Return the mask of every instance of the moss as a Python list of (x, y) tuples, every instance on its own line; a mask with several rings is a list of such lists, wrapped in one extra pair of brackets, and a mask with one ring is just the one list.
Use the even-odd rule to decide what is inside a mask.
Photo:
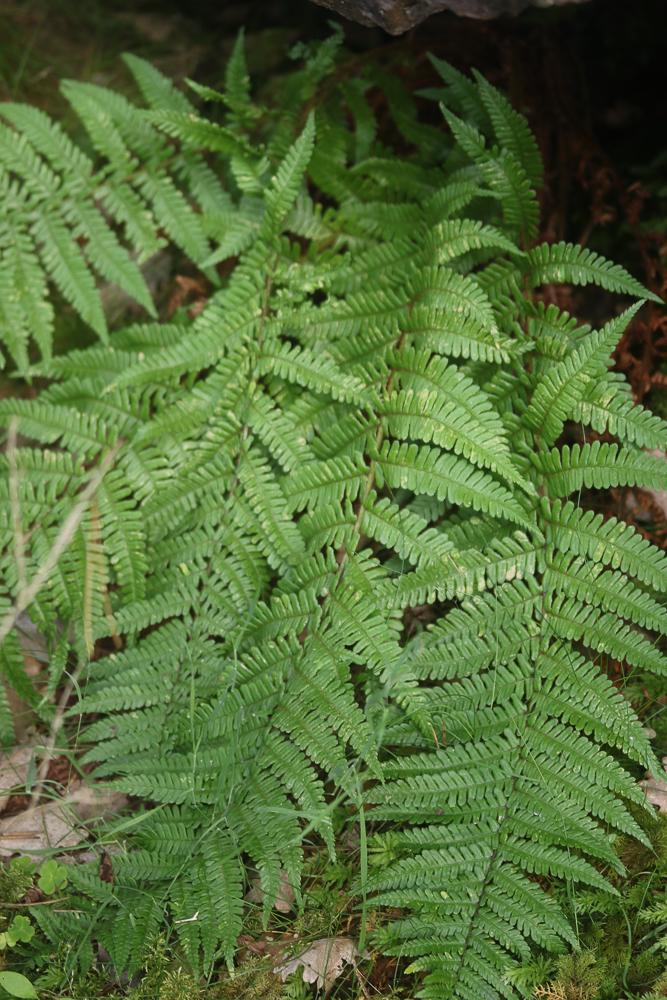
[(16, 903), (23, 899), (29, 889), (33, 886), (35, 867), (34, 863), (28, 858), (13, 859), (8, 865), (0, 865), (0, 910), (3, 903)]
[(667, 892), (665, 888), (667, 871), (667, 815), (658, 815), (648, 831), (651, 842), (650, 848), (626, 837), (618, 837), (615, 848), (626, 869), (626, 874), (610, 877), (618, 896), (591, 890), (580, 891), (572, 899), (563, 894), (560, 902), (576, 916), (582, 951), (563, 956), (554, 963), (548, 980), (535, 987), (534, 997), (549, 1000), (614, 1000), (662, 995), (667, 987), (667, 937), (661, 938), (667, 915)]
[(226, 977), (216, 986), (214, 992), (206, 993), (207, 999), (214, 996), (218, 1000), (276, 1000), (283, 995), (283, 985), (279, 978), (273, 973), (272, 968), (273, 963), (262, 959), (252, 958), (245, 962), (232, 974)]
[(200, 995), (200, 991), (199, 986), (190, 973), (182, 969), (178, 969), (166, 973), (161, 983), (158, 996), (160, 1000), (192, 1000)]
[(536, 987), (535, 996), (547, 998), (551, 1000), (597, 1000), (601, 986), (604, 980), (605, 969), (591, 950), (563, 956), (557, 961), (557, 976), (555, 980), (546, 986)]

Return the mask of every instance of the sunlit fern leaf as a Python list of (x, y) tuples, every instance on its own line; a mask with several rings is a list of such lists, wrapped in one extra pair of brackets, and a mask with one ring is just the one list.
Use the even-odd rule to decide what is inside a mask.
[(607, 489), (613, 486), (627, 485), (631, 486), (640, 485), (660, 490), (667, 488), (667, 464), (663, 458), (649, 455), (637, 449), (621, 448), (616, 444), (596, 441), (582, 445), (576, 444), (572, 446), (564, 445), (562, 449), (555, 448), (538, 456), (534, 456), (534, 463), (542, 475), (548, 495), (552, 497), (565, 497), (583, 488)]
[(644, 407), (633, 402), (629, 391), (629, 387), (622, 376), (615, 372), (607, 372), (605, 376), (590, 386), (584, 397), (576, 403), (571, 415), (573, 420), (589, 426), (599, 434), (607, 432), (617, 437), (625, 443), (634, 444), (643, 448), (658, 449), (664, 452), (667, 447), (667, 426), (664, 420)]
[(640, 307), (641, 303), (633, 306), (619, 317), (611, 321), (598, 333), (589, 335), (562, 361), (552, 368), (539, 380), (525, 418), (529, 426), (533, 427), (545, 444), (552, 444), (561, 433), (565, 420), (573, 415), (574, 410), (595, 378), (603, 374), (613, 351), (624, 329)]
[(379, 481), (380, 487), (386, 482), (393, 487), (406, 487), (417, 493), (426, 493), (462, 506), (475, 509), (522, 524), (529, 523), (530, 518), (508, 490), (464, 460), (456, 458), (435, 448), (422, 447), (412, 444), (394, 442), (382, 445), (375, 460), (382, 477)]
[(648, 584), (663, 593), (667, 593), (667, 555), (638, 533), (636, 529), (614, 517), (604, 520), (602, 515), (576, 506), (570, 501), (564, 504), (558, 500), (551, 502), (542, 500), (542, 518), (547, 540), (559, 550), (585, 556), (590, 560), (622, 571)]
[(626, 294), (635, 297), (661, 302), (655, 294), (647, 290), (622, 267), (611, 262), (602, 256), (588, 249), (564, 242), (553, 244), (542, 244), (527, 252), (525, 260), (526, 273), (532, 286), (553, 283), (557, 284), (568, 283), (579, 285), (593, 283), (609, 291)]

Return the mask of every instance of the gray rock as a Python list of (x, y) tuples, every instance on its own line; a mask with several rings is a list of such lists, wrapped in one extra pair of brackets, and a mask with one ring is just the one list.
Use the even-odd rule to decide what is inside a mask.
[(481, 19), (487, 19), (507, 14), (516, 15), (529, 6), (544, 8), (563, 5), (567, 3), (582, 3), (588, 0), (314, 0), (319, 4), (328, 8), (349, 19), (368, 26), (378, 26), (394, 36), (403, 33), (433, 14), (446, 10), (451, 11), (457, 15)]

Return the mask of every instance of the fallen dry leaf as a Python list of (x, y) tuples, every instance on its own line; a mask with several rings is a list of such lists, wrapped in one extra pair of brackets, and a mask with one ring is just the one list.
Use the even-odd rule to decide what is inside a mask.
[[(659, 508), (667, 519), (667, 490), (648, 490), (647, 492), (652, 496), (655, 503)], [(656, 449), (648, 451), (649, 454), (667, 461), (667, 455), (662, 451)]]
[(303, 980), (308, 983), (315, 983), (317, 989), (328, 993), (336, 979), (342, 974), (345, 963), (355, 966), (361, 956), (353, 940), (346, 937), (327, 937), (316, 941), (293, 959), (275, 967), (273, 971), (280, 976), (283, 982), (299, 968), (303, 966)]
[(78, 818), (82, 821), (109, 816), (122, 810), (127, 803), (127, 797), (122, 793), (82, 783), (70, 786), (70, 790), (63, 802), (74, 809)]
[(11, 752), (0, 754), (0, 813), (4, 811), (11, 795), (5, 793), (12, 789), (22, 788), (25, 784), (29, 767), (34, 754), (34, 748), (30, 746), (21, 746), (14, 748)]
[(63, 800), (50, 802), (24, 811), (0, 822), (0, 856), (8, 857), (15, 853), (34, 852), (46, 849), (66, 849), (77, 845), (85, 836), (85, 832), (79, 832), (76, 828), (76, 823), (66, 815)]
[(119, 793), (102, 791), (82, 784), (73, 788), (67, 796), (29, 809), (0, 821), (0, 856), (8, 857), (16, 853), (36, 852), (48, 849), (64, 850), (76, 846), (86, 838), (87, 832), (79, 825), (84, 821), (118, 812), (126, 804), (126, 798)]
[(651, 804), (657, 806), (660, 812), (667, 813), (667, 755), (661, 760), (665, 769), (662, 776), (657, 777), (650, 775), (644, 780), (640, 782), (640, 786), (644, 789), (648, 800)]
[[(293, 908), (295, 900), (295, 893), (293, 888), (289, 881), (288, 873), (284, 870), (281, 870), (280, 877), (280, 883), (278, 893), (273, 905), (274, 909), (282, 913), (289, 913)], [(251, 882), (251, 886), (245, 897), (247, 901), (260, 904), (264, 903), (264, 895), (259, 878), (254, 878)]]
[(26, 612), (21, 612), (17, 617), (15, 629), (23, 655), (27, 656), (41, 664), (48, 664), (50, 658), (49, 655), (47, 641), (44, 635)]

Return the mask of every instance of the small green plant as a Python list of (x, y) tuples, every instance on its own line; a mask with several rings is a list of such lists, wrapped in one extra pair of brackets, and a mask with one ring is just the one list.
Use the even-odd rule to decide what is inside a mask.
[(0, 989), (11, 997), (31, 999), (29, 998), (36, 998), (37, 994), (31, 982), (22, 974), (7, 970), (0, 969)]
[(644, 997), (653, 993), (661, 995), (667, 984), (667, 894), (665, 890), (667, 871), (667, 817), (661, 815), (649, 828), (651, 845), (643, 845), (624, 837), (618, 839), (615, 850), (624, 867), (622, 871), (612, 877), (615, 895), (580, 889), (573, 893), (561, 892), (562, 903), (576, 921), (580, 950), (563, 955), (546, 963), (527, 963), (517, 980), (522, 984), (526, 995), (565, 1000), (615, 1000), (619, 997)]
[(35, 931), (29, 917), (18, 913), (12, 920), (5, 931), (0, 932), (0, 951), (13, 947), (20, 942), (26, 943), (30, 941), (34, 935)]
[(20, 901), (34, 884), (35, 862), (27, 857), (15, 857), (7, 864), (0, 865), (0, 906), (4, 903), (14, 904)]
[(29, 857), (14, 857), (7, 865), (0, 866), (0, 911), (4, 904), (15, 904), (24, 898), (30, 889), (36, 886), (44, 896), (52, 896), (66, 887), (68, 879), (68, 868), (53, 858), (40, 863)]
[(61, 864), (54, 860), (48, 860), (40, 866), (37, 884), (40, 890), (46, 895), (52, 895), (64, 889), (67, 884), (67, 869)]
[(271, 961), (251, 958), (238, 968), (233, 975), (222, 980), (216, 991), (218, 1000), (288, 1000), (291, 996), (294, 1000), (307, 996), (303, 981), (297, 977), (285, 986), (272, 971)]
[[(621, 267), (579, 246), (538, 242), (541, 156), (525, 120), (479, 75), (469, 79), (435, 59), (443, 124), (426, 125), (396, 75), (374, 65), (350, 70), (337, 38), (299, 51), (304, 63), (277, 86), (277, 108), (254, 102), (239, 43), (221, 92), (193, 84), (187, 96), (142, 60), (128, 58), (148, 109), (88, 84), (65, 87), (90, 137), (84, 150), (33, 109), (3, 105), (2, 183), (16, 237), (5, 238), (1, 287), (16, 287), (7, 345), (17, 364), (43, 386), (32, 398), (0, 401), (0, 419), (11, 431), (2, 489), (14, 516), (3, 536), (3, 674), (49, 723), (49, 701), (26, 683), (14, 620), (27, 604), (53, 653), (42, 690), (55, 691), (67, 670), (78, 693), (66, 716), (76, 721), (98, 778), (149, 805), (128, 824), (129, 842), (112, 860), (113, 879), (101, 879), (97, 863), (73, 865), (67, 874), (71, 908), (33, 907), (31, 917), (63, 961), (63, 976), (87, 977), (104, 948), (117, 974), (139, 972), (151, 942), (165, 933), (179, 961), (169, 972), (175, 989), (232, 962), (246, 913), (248, 871), (258, 872), (265, 923), (286, 879), (300, 908), (307, 845), (337, 856), (341, 813), (358, 828), (357, 864), (346, 893), (359, 901), (355, 930), (419, 976), (425, 1000), (476, 1000), (515, 996), (516, 971), (537, 948), (558, 954), (578, 944), (569, 909), (552, 885), (578, 883), (612, 899), (624, 867), (609, 839), (613, 830), (648, 843), (642, 824), (651, 814), (636, 776), (659, 766), (639, 718), (604, 670), (608, 658), (632, 672), (665, 676), (667, 660), (650, 636), (665, 632), (666, 556), (625, 523), (590, 510), (591, 491), (625, 485), (667, 486), (664, 422), (632, 402), (621, 379), (609, 371), (615, 345), (649, 293)], [(142, 322), (112, 332), (105, 343), (50, 358), (48, 279), (103, 339), (108, 334), (91, 265), (151, 308), (136, 261), (167, 241), (209, 282), (210, 298), (197, 315)], [(544, 302), (539, 289), (553, 283), (594, 284), (627, 300), (599, 330)], [(42, 359), (32, 364), (28, 334), (41, 338)]]
[[(67, 883), (67, 868), (52, 858), (40, 864), (27, 857), (13, 858), (6, 866), (0, 866), (0, 985), (8, 995), (19, 997), (37, 997), (35, 989), (30, 979), (20, 973), (3, 967), (9, 959), (14, 964), (19, 963), (31, 950), (20, 946), (32, 945), (36, 934), (35, 925), (26, 912), (17, 913), (15, 908), (22, 905), (29, 912), (31, 904), (21, 902), (29, 892), (37, 887), (44, 896), (52, 896), (64, 889)], [(16, 955), (9, 953), (14, 949), (19, 949)]]
[(538, 986), (535, 990), (533, 996), (547, 1000), (595, 1000), (599, 995), (599, 989), (602, 984), (604, 975), (592, 953), (584, 951), (570, 954), (562, 957), (556, 961), (557, 978), (546, 986)]

